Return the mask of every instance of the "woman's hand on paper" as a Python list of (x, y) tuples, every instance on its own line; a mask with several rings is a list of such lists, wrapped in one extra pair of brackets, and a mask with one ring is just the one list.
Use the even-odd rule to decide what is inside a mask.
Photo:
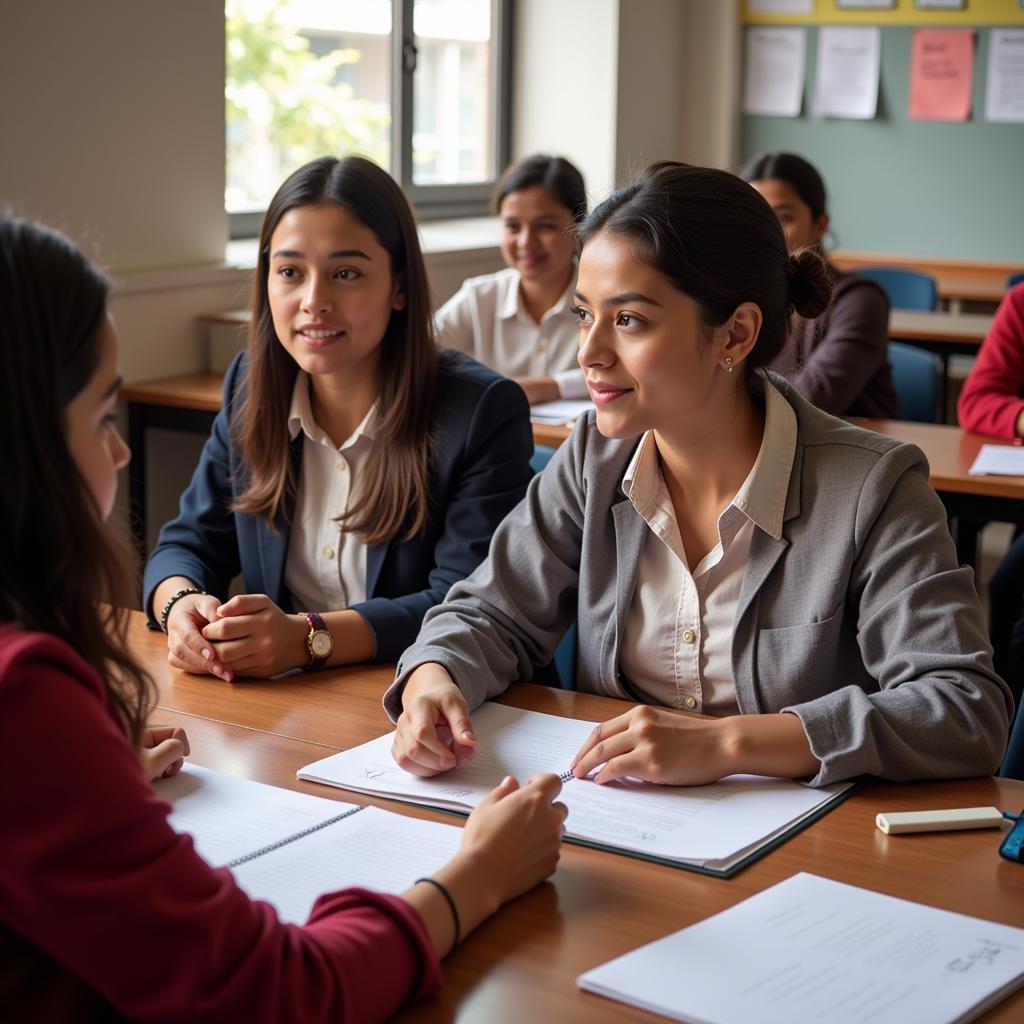
[(185, 730), (179, 727), (156, 726), (147, 728), (143, 731), (142, 744), (139, 754), (147, 778), (152, 781), (173, 776), (181, 770), (185, 757), (191, 752)]
[(237, 595), (216, 608), (215, 618), (201, 630), (206, 648), (215, 648), (214, 656), (223, 666), (226, 672), (221, 676), (229, 682), (236, 675), (265, 678), (303, 666), (308, 659), (304, 640), (310, 628), (304, 615), (286, 613), (265, 594)]
[(396, 763), (406, 771), (421, 777), (429, 777), (468, 763), (475, 753), (476, 739), (465, 699), (447, 671), (440, 664), (428, 663), (418, 667), (407, 680), (402, 696), (403, 712), (398, 720), (392, 751)]
[(228, 681), (232, 675), (220, 660), (215, 648), (200, 632), (209, 624), (215, 621), (220, 601), (216, 596), (204, 594), (189, 594), (175, 602), (167, 619), (168, 662), (173, 667), (197, 674), (211, 674)]
[(700, 785), (712, 782), (733, 772), (726, 749), (726, 731), (722, 725), (730, 720), (690, 715), (642, 705), (595, 728), (576, 756), (571, 767), (575, 777), (582, 779), (600, 767), (594, 781), (604, 783), (628, 777), (665, 785)]

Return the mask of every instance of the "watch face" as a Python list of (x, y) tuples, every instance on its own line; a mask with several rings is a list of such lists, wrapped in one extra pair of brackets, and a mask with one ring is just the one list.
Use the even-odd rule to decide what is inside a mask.
[(325, 658), (330, 655), (333, 646), (331, 637), (329, 633), (323, 630), (313, 632), (311, 639), (311, 650), (314, 657), (321, 658)]

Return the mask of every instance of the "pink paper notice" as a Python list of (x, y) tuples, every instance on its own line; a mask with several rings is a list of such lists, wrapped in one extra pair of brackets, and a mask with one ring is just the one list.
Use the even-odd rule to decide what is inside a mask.
[(970, 117), (972, 94), (974, 54), (974, 31), (970, 29), (915, 29), (913, 35), (911, 74), (909, 97), (909, 117), (913, 119), (964, 121)]

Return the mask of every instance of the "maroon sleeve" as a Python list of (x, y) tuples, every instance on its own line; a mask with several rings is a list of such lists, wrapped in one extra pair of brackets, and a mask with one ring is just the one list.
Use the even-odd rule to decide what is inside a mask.
[(959, 424), (966, 430), (996, 437), (1015, 438), (1017, 419), (1024, 406), (1021, 394), (1024, 387), (1024, 285), (1019, 285), (1006, 294), (996, 314), (991, 328), (980, 349), (974, 365), (963, 387), (958, 404)]
[(835, 302), (828, 312), (827, 326), (823, 336), (792, 380), (794, 388), (811, 403), (834, 415), (844, 415), (862, 394), (868, 384), (887, 361), (889, 304), (882, 290), (873, 283), (862, 279), (847, 279), (848, 283), (837, 294)]
[(402, 900), (354, 889), (320, 898), (306, 927), (281, 924), (269, 904), (251, 901), (235, 884), (228, 870), (210, 868), (194, 851), (190, 837), (175, 834), (166, 821), (168, 806), (154, 794), (122, 729), (107, 710), (101, 684), (89, 668), (58, 640), (25, 634), (12, 643), (0, 636), (0, 814), (5, 836), (0, 855), (0, 912), (6, 924), (107, 1000), (121, 1014), (139, 1020), (366, 1021), (386, 1018), (408, 999), (439, 987), (440, 969), (419, 915)]

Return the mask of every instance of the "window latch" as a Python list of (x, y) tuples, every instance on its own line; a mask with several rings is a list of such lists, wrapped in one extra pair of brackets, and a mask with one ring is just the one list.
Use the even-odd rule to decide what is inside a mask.
[(418, 49), (411, 41), (404, 41), (402, 48), (402, 57), (403, 71), (410, 74), (416, 71), (417, 67)]

